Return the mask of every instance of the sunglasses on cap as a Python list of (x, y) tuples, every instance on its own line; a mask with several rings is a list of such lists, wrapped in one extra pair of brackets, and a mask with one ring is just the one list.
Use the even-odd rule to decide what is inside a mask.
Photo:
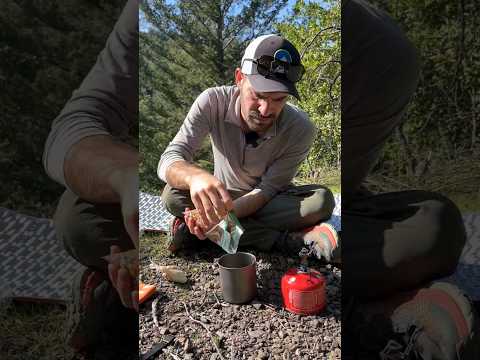
[(276, 59), (273, 56), (264, 55), (257, 59), (244, 59), (244, 61), (251, 61), (257, 66), (257, 70), (259, 74), (264, 76), (268, 79), (272, 78), (275, 79), (285, 79), (293, 83), (297, 82), (301, 80), (305, 72), (305, 68), (301, 64), (297, 65), (293, 65), (287, 62)]

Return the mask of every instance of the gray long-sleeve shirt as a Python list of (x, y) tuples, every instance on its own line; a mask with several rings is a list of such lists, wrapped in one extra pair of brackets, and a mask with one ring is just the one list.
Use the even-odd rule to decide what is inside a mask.
[(259, 140), (259, 145), (255, 147), (246, 144), (245, 136), (241, 128), (239, 90), (236, 86), (225, 86), (206, 89), (195, 101), (185, 119), (183, 124), (175, 137), (165, 150), (159, 162), (158, 169), (158, 176), (166, 183), (166, 169), (176, 161), (183, 160), (191, 162), (196, 151), (201, 145), (205, 136), (210, 135), (214, 159), (214, 175), (225, 184), (228, 190), (245, 193), (259, 188), (268, 200), (288, 186), (296, 174), (299, 166), (307, 156), (315, 136), (315, 128), (308, 118), (307, 114), (293, 105), (287, 103), (278, 118), (267, 132)]
[(138, 0), (129, 0), (108, 39), (105, 47), (99, 56), (95, 64), (80, 86), (74, 93), (59, 115), (54, 121), (44, 149), (43, 162), (47, 174), (53, 179), (67, 187), (64, 176), (64, 160), (69, 150), (75, 143), (88, 136), (101, 135), (110, 135), (116, 138), (125, 140), (128, 136), (131, 128), (138, 125)]

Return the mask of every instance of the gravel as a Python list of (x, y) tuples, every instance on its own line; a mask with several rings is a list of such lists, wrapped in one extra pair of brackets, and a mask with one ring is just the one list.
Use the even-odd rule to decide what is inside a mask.
[[(324, 311), (315, 316), (301, 316), (288, 312), (283, 308), (280, 290), (280, 279), (286, 270), (297, 265), (297, 258), (287, 258), (279, 254), (270, 254), (251, 251), (257, 258), (257, 279), (258, 295), (251, 303), (244, 305), (233, 305), (223, 302), (215, 261), (224, 253), (213, 245), (194, 252), (184, 253), (176, 257), (154, 256), (144, 255), (141, 261), (141, 281), (157, 285), (157, 293), (140, 307), (140, 333), (139, 346), (141, 353), (145, 353), (169, 334), (175, 338), (161, 351), (150, 359), (209, 359), (319, 359), (332, 360), (341, 358), (341, 270), (313, 259), (309, 265), (321, 272), (327, 279), (327, 297), (328, 305)], [(187, 273), (188, 280), (186, 284), (178, 284), (165, 281), (158, 273), (149, 266), (152, 261), (161, 265), (176, 265)], [(152, 312), (154, 301), (159, 328), (155, 325)], [(202, 323), (195, 322), (187, 315), (184, 303), (192, 318)]]

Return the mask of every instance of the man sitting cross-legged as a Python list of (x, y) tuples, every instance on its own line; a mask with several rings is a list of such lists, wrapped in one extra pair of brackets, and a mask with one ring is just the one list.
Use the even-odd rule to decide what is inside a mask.
[[(246, 232), (241, 236), (239, 245), (252, 247), (264, 251), (275, 249), (290, 253), (298, 253), (304, 245), (313, 245), (317, 256), (330, 259), (338, 245), (338, 236), (333, 227), (320, 223), (331, 216), (335, 203), (332, 191), (320, 185), (293, 186), (291, 182), (308, 153), (315, 136), (315, 129), (305, 112), (287, 102), (289, 94), (299, 98), (295, 83), (301, 80), (304, 70), (297, 50), (288, 40), (276, 35), (265, 35), (257, 38), (249, 44), (242, 59), (241, 66), (235, 70), (235, 85), (207, 89), (196, 99), (179, 131), (162, 155), (158, 169), (158, 176), (167, 183), (163, 193), (163, 200), (168, 210), (176, 217), (171, 226), (171, 239), (169, 248), (173, 253), (199, 239), (205, 239), (205, 232), (231, 211), (238, 217)], [(207, 134), (211, 138), (214, 160), (214, 175), (192, 164), (193, 156)], [(184, 219), (184, 211), (194, 207), (200, 212), (201, 222), (192, 218)]]

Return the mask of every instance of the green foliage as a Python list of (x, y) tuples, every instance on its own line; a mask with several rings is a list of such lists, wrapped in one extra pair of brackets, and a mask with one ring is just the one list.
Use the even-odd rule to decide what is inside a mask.
[[(141, 190), (157, 193), (161, 190), (162, 185), (156, 174), (159, 158), (168, 144), (174, 137), (196, 97), (204, 90), (209, 87), (233, 84), (234, 70), (239, 67), (243, 51), (252, 38), (272, 31), (271, 26), (281, 8), (285, 6), (286, 0), (277, 1), (237, 0), (207, 0), (202, 2), (193, 0), (180, 0), (172, 4), (159, 0), (142, 1), (143, 14), (151, 27), (140, 35), (140, 100), (140, 150), (142, 157), (140, 168)], [(200, 165), (212, 170), (212, 157), (208, 140), (196, 156)]]
[[(141, 33), (140, 56), (140, 148), (142, 161), (140, 168), (142, 190), (158, 193), (161, 185), (155, 173), (160, 155), (178, 130), (195, 98), (207, 87), (232, 84), (234, 69), (238, 66), (244, 50), (250, 40), (264, 33), (273, 32), (271, 28), (279, 9), (285, 5), (287, 1), (224, 1), (212, 0), (201, 2), (190, 0), (182, 0), (170, 6), (164, 1), (143, 1), (142, 8), (146, 18), (151, 25), (148, 32)], [(282, 23), (277, 23), (275, 28), (302, 50), (303, 60), (307, 70), (304, 80), (297, 86), (303, 99), (299, 106), (307, 112), (318, 128), (318, 134), (309, 158), (302, 168), (302, 176), (319, 177), (321, 169), (340, 166), (340, 1), (329, 0), (322, 5), (312, 2), (297, 1), (291, 16)], [(213, 166), (208, 141), (197, 155), (200, 164), (211, 170)]]
[[(466, 0), (455, 2), (445, 0), (435, 1), (425, 1), (401, 0), (396, 2), (384, 1), (371, 1), (393, 16), (404, 30), (419, 52), (421, 63), (421, 75), (418, 89), (406, 116), (407, 121), (387, 145), (385, 153), (378, 165), (376, 171), (393, 176), (405, 175), (417, 178), (418, 185), (437, 169), (444, 168), (445, 162), (477, 156), (479, 147), (480, 91), (480, 38), (478, 34), (480, 23), (480, 8), (477, 0)], [(474, 168), (474, 173), (480, 171)]]
[(341, 72), (341, 36), (340, 1), (334, 0), (323, 1), (323, 4), (312, 2), (308, 3), (303, 0), (298, 0), (295, 5), (293, 13), (290, 18), (277, 25), (278, 30), (298, 48), (302, 56), (302, 61), (306, 69), (306, 73), (303, 80), (297, 86), (302, 99), (299, 103), (299, 107), (306, 111), (317, 128), (317, 136), (312, 149), (307, 160), (302, 167), (303, 176), (321, 177), (320, 173), (329, 168), (340, 168), (341, 130), (340, 112)]
[(0, 180), (2, 187), (0, 197), (0, 205), (37, 215), (48, 216), (63, 189), (46, 176), (41, 161), (44, 144), (52, 122), (94, 63), (124, 4), (123, 0), (105, 0), (97, 2), (73, 0), (59, 1), (50, 0), (36, 1), (19, 1), (7, 0), (2, 2), (0, 21), (0, 108), (2, 115), (0, 119)]

